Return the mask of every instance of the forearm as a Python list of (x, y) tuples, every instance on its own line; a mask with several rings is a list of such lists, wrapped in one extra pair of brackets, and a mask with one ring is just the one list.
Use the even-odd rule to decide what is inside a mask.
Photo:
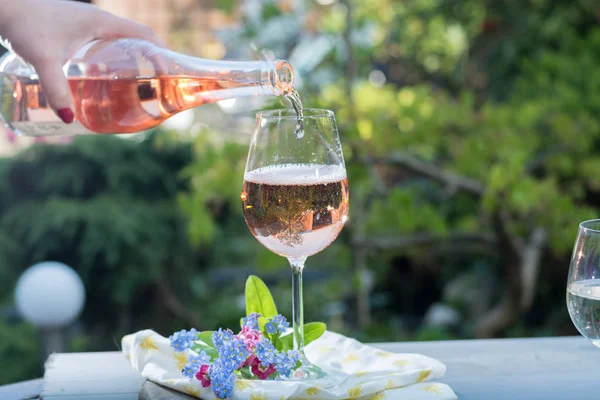
[(7, 36), (11, 30), (11, 27), (15, 24), (23, 23), (23, 18), (26, 18), (26, 13), (24, 14), (25, 10), (27, 10), (29, 1), (27, 0), (0, 0), (0, 35), (5, 39), (11, 40), (11, 38)]

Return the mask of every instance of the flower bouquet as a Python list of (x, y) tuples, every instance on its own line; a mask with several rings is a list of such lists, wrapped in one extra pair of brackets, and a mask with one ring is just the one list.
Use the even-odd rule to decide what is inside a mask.
[[(203, 387), (210, 387), (217, 398), (230, 398), (234, 389), (235, 380), (239, 378), (253, 380), (289, 380), (294, 378), (298, 368), (303, 364), (298, 352), (293, 349), (293, 337), (286, 318), (278, 313), (271, 294), (264, 282), (255, 276), (250, 276), (246, 283), (246, 317), (242, 318), (240, 331), (236, 334), (230, 329), (200, 332), (193, 328), (188, 331), (184, 330), (174, 333), (169, 337), (170, 345), (175, 352), (187, 355), (187, 362), (181, 370), (183, 376), (200, 381)], [(307, 344), (321, 337), (326, 330), (326, 324), (319, 322), (304, 324), (305, 343)]]

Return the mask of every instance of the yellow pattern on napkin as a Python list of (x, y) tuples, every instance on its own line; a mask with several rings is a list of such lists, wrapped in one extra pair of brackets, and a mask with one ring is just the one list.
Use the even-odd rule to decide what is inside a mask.
[(424, 390), (424, 391), (433, 393), (438, 394), (439, 394), (439, 390), (438, 392), (436, 384), (433, 384), (426, 387), (422, 389)]
[(266, 394), (262, 393), (258, 392), (260, 393), (254, 393), (250, 395), (250, 400), (267, 400), (268, 398)]
[(362, 393), (362, 388), (359, 384), (358, 386), (348, 389), (348, 392), (349, 400), (354, 400), (358, 398)]
[(242, 391), (248, 388), (252, 387), (252, 383), (248, 380), (236, 379), (235, 383), (234, 381), (235, 389), (238, 390)]
[(314, 396), (318, 395), (320, 391), (318, 387), (314, 386), (307, 389), (306, 392), (309, 396)]
[(140, 347), (148, 352), (151, 350), (158, 350), (158, 346), (154, 343), (153, 338), (150, 336), (148, 336), (141, 341)]
[(426, 371), (421, 371), (419, 375), (418, 382), (422, 382), (428, 378), (431, 372), (431, 370), (424, 370)]
[(183, 369), (187, 362), (188, 356), (186, 353), (182, 352), (176, 352), (174, 355), (174, 356), (176, 363), (178, 369), (181, 370)]

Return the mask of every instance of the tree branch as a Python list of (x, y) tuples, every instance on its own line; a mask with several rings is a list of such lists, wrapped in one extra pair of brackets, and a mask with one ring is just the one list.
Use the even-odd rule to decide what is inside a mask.
[(428, 177), (448, 186), (450, 190), (461, 190), (480, 197), (484, 192), (484, 184), (472, 178), (462, 176), (452, 172), (445, 170), (430, 163), (422, 161), (415, 157), (404, 153), (394, 153), (386, 156), (376, 157), (363, 157), (362, 161), (367, 165), (386, 164), (400, 166), (420, 175)]
[(504, 275), (506, 286), (502, 300), (476, 322), (475, 331), (476, 337), (481, 338), (485, 338), (494, 337), (497, 332), (511, 325), (518, 320), (520, 313), (521, 285), (520, 262), (520, 257), (518, 248), (507, 230), (507, 221), (508, 217), (499, 211), (496, 211), (492, 216), (492, 225), (496, 234), (498, 245), (499, 254), (504, 268)]
[(492, 224), (501, 252), (500, 252), (502, 260), (506, 263), (511, 263), (518, 265), (520, 258), (522, 245), (520, 241), (512, 236), (508, 231), (507, 227), (510, 217), (505, 211), (497, 210), (491, 216)]
[(378, 250), (399, 249), (409, 247), (437, 245), (441, 243), (448, 242), (456, 243), (461, 242), (480, 242), (492, 246), (496, 244), (494, 238), (488, 235), (478, 233), (462, 232), (452, 232), (447, 235), (437, 235), (426, 233), (418, 233), (413, 235), (401, 237), (365, 238), (361, 240), (357, 238), (353, 238), (353, 246), (363, 247), (370, 250), (374, 249)]
[(503, 263), (506, 286), (502, 300), (494, 307), (477, 321), (475, 329), (476, 337), (481, 338), (488, 338), (496, 336), (499, 332), (515, 323), (520, 317), (522, 313), (528, 311), (532, 304), (535, 293), (536, 280), (543, 247), (546, 242), (546, 233), (544, 229), (539, 227), (534, 229), (526, 244), (522, 246), (510, 235), (507, 229), (507, 217), (496, 211), (492, 217), (492, 221), (497, 237), (499, 253)]
[(519, 319), (520, 313), (515, 311), (514, 301), (506, 291), (501, 301), (477, 321), (475, 329), (475, 334), (476, 338), (493, 338), (501, 330), (514, 324)]
[(521, 309), (524, 312), (528, 311), (531, 307), (535, 296), (536, 286), (542, 252), (547, 240), (547, 233), (543, 228), (537, 227), (533, 232), (527, 245), (522, 253), (522, 263), (521, 272), (522, 286)]
[(194, 313), (186, 307), (173, 292), (167, 281), (164, 277), (160, 277), (154, 282), (158, 290), (158, 293), (163, 303), (169, 311), (171, 311), (174, 315), (183, 320), (189, 325), (199, 330), (203, 330), (200, 322), (195, 313)]

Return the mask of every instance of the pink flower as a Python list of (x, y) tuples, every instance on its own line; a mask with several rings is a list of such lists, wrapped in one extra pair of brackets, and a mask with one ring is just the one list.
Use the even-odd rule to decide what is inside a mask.
[(196, 378), (201, 381), (202, 386), (205, 388), (209, 387), (211, 384), (210, 380), (208, 376), (209, 365), (202, 365), (198, 373), (196, 374)]
[(251, 329), (247, 326), (243, 326), (242, 331), (236, 336), (241, 339), (245, 342), (246, 348), (250, 352), (254, 350), (256, 343), (262, 339), (262, 335), (260, 331)]
[(256, 355), (252, 354), (245, 360), (244, 366), (251, 366), (258, 362), (258, 359)]
[(263, 380), (267, 379), (272, 373), (276, 371), (276, 370), (273, 364), (269, 364), (268, 366), (265, 366), (256, 359), (251, 368), (252, 373), (260, 379)]

